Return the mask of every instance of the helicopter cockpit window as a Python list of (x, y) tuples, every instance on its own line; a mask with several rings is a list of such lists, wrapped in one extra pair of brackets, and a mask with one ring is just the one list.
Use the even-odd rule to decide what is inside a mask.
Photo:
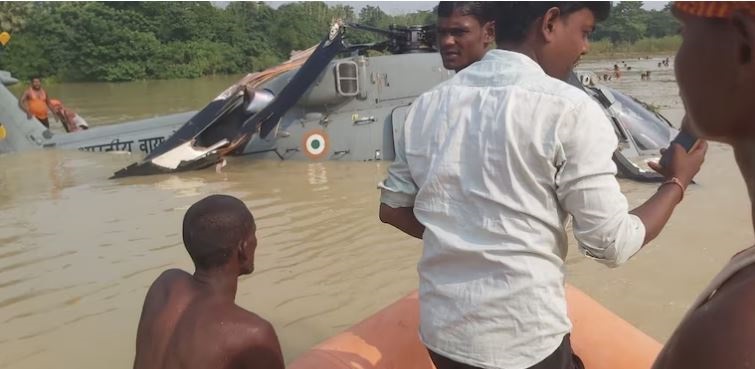
[(355, 96), (359, 93), (359, 88), (357, 70), (357, 64), (352, 61), (341, 61), (336, 66), (336, 71), (337, 91), (339, 95), (346, 96)]
[(657, 150), (666, 147), (671, 138), (672, 132), (670, 125), (662, 118), (658, 114), (654, 113), (632, 98), (612, 89), (612, 93), (619, 104), (613, 105), (614, 109), (618, 112), (617, 116), (637, 144), (639, 150)]

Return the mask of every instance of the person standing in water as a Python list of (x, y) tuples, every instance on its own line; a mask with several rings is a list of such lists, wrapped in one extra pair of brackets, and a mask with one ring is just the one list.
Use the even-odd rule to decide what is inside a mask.
[[(682, 43), (675, 59), (675, 72), (690, 128), (702, 137), (728, 144), (733, 147), (736, 160), (748, 189), (753, 209), (755, 209), (755, 2), (675, 2), (672, 13), (682, 24)], [(653, 369), (751, 369), (755, 363), (755, 247), (750, 247), (734, 256), (697, 299), (665, 345), (654, 364)]]
[(33, 77), (31, 80), (31, 85), (24, 93), (19, 101), (19, 106), (26, 114), (30, 120), (33, 116), (40, 121), (45, 127), (49, 129), (48, 109), (52, 110), (49, 98), (46, 92), (42, 87), (41, 79), (38, 77)]
[(88, 130), (88, 123), (79, 115), (74, 111), (62, 105), (62, 102), (56, 99), (51, 99), (50, 102), (51, 110), (55, 116), (61, 123), (66, 131), (67, 132), (74, 132), (80, 130)]
[(213, 195), (198, 201), (187, 210), (183, 223), (183, 242), (196, 268), (193, 275), (181, 270), (173, 269), (163, 272), (152, 285), (147, 293), (137, 333), (134, 369), (229, 369), (233, 368), (284, 369), (284, 364), (280, 346), (273, 326), (261, 317), (238, 306), (234, 302), (237, 290), (239, 276), (250, 274), (254, 271), (254, 256), (257, 245), (256, 228), (252, 214), (242, 201), (231, 196)]

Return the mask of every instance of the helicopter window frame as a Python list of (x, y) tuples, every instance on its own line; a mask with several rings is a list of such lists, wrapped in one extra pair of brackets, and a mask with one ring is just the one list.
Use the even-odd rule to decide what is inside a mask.
[[(342, 96), (349, 97), (357, 96), (360, 90), (359, 79), (359, 72), (357, 63), (353, 61), (341, 61), (335, 64), (336, 84), (337, 93)], [(344, 81), (353, 81), (355, 87), (353, 93), (349, 88), (349, 91), (344, 91), (342, 83)], [(348, 76), (342, 75), (342, 71), (341, 68), (348, 65), (350, 69), (353, 68), (353, 76)]]

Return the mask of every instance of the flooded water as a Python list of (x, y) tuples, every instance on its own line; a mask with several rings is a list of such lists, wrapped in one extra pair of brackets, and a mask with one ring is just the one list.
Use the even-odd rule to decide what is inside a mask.
[[(171, 80), (153, 80), (122, 83), (78, 83), (46, 84), (43, 79), (43, 86), (51, 99), (59, 99), (65, 105), (84, 117), (90, 125), (110, 124), (123, 121), (149, 118), (157, 116), (200, 109), (229, 86), (243, 77), (243, 75), (207, 76), (199, 79)], [(9, 88), (17, 96), (21, 96), (28, 83), (23, 82)], [(51, 128), (55, 133), (64, 133), (62, 126), (52, 121)]]
[[(191, 270), (191, 262), (181, 243), (180, 226), (184, 211), (194, 202), (211, 193), (227, 193), (243, 199), (257, 218), (259, 243), (256, 272), (240, 282), (237, 303), (271, 320), (277, 329), (288, 362), (313, 345), (341, 331), (417, 287), (416, 266), (421, 244), (377, 220), (378, 194), (375, 185), (384, 175), (388, 163), (291, 162), (257, 161), (232, 157), (223, 174), (207, 171), (109, 181), (105, 178), (133, 160), (128, 156), (70, 151), (42, 151), (0, 156), (0, 368), (47, 368), (60, 365), (88, 369), (107, 367), (126, 368), (132, 365), (136, 327), (146, 289), (162, 270), (174, 267)], [(703, 169), (661, 236), (626, 265), (613, 270), (582, 257), (573, 248), (568, 258), (568, 280), (647, 333), (660, 340), (666, 340), (690, 302), (733, 253), (751, 244), (753, 237), (747, 196), (729, 148), (713, 144)], [(153, 83), (61, 85), (56, 93), (80, 110), (83, 116), (96, 124), (199, 108), (238, 76), (200, 81), (180, 81), (173, 88), (153, 89), (142, 85)], [(651, 82), (640, 81), (639, 68), (655, 68), (657, 61), (625, 61), (637, 71), (626, 72), (621, 80), (606, 83), (656, 106), (676, 123), (682, 115), (671, 67), (654, 71)], [(622, 188), (634, 206), (656, 191), (656, 185), (621, 180)], [(618, 61), (585, 62), (583, 69), (604, 70)], [(170, 86), (172, 81), (154, 83)]]

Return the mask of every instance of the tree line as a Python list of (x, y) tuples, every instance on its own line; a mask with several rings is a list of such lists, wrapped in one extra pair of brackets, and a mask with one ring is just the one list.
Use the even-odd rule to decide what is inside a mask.
[[(317, 43), (326, 35), (330, 22), (336, 18), (382, 28), (392, 25), (419, 25), (435, 23), (434, 11), (421, 11), (399, 15), (388, 15), (377, 6), (367, 5), (358, 12), (350, 5), (328, 5), (323, 2), (290, 3), (273, 8), (261, 2), (233, 2), (223, 8), (204, 2), (0, 2), (0, 31), (9, 31), (13, 37), (0, 56), (0, 69), (8, 70), (21, 79), (37, 76), (65, 81), (125, 81), (147, 79), (196, 78), (204, 75), (241, 73), (261, 70), (287, 59), (292, 51), (305, 49)], [(645, 11), (639, 2), (621, 2), (614, 6), (611, 17), (596, 29), (594, 39), (610, 39), (613, 43), (632, 42), (649, 37), (662, 37), (678, 33), (678, 27), (668, 8), (658, 11)], [(380, 40), (380, 36), (368, 32), (349, 30), (350, 43), (366, 43)]]

